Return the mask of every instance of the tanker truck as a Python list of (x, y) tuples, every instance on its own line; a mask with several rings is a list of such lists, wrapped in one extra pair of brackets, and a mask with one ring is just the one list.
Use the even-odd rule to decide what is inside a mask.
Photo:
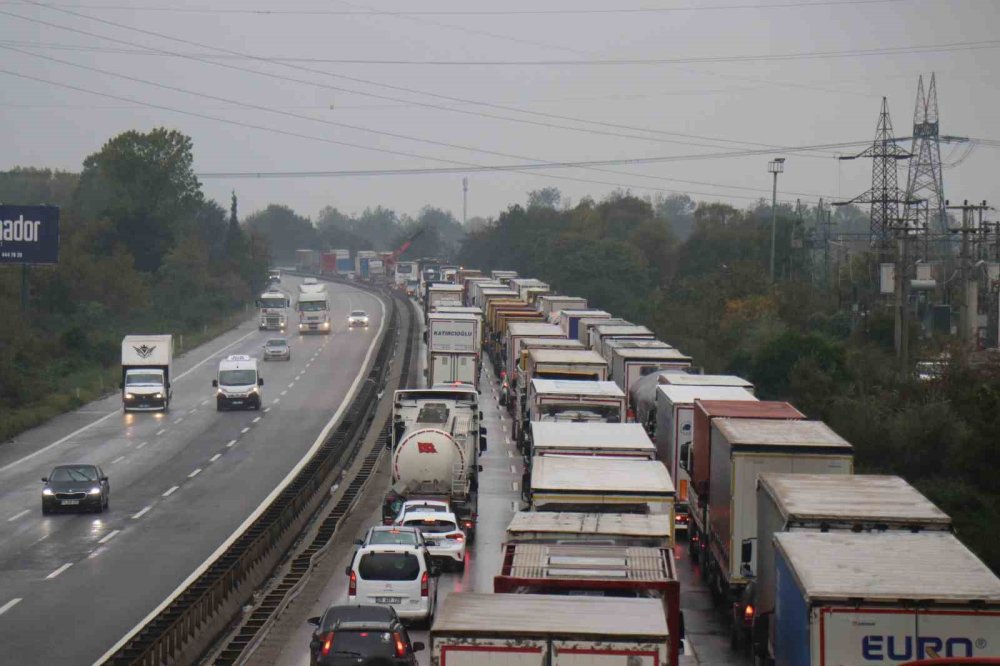
[(394, 393), (391, 468), (391, 486), (383, 501), (382, 514), (384, 524), (391, 524), (406, 500), (429, 499), (446, 501), (460, 522), (469, 542), (474, 541), (477, 517), (479, 454), (486, 450), (486, 429), (480, 426), (483, 413), (479, 410), (477, 390), (467, 385), (440, 385), (427, 389), (398, 390)]

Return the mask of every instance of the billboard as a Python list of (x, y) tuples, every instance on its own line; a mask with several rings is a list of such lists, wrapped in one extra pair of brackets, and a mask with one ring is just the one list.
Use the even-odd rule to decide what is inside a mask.
[(54, 206), (26, 206), (0, 205), (0, 264), (58, 264), (59, 234), (59, 208)]

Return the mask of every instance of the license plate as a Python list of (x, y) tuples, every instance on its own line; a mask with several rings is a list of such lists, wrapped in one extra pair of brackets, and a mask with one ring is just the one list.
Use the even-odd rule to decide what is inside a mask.
[(403, 600), (399, 597), (376, 597), (376, 604), (398, 604)]
[(243, 403), (243, 400), (234, 400), (230, 402), (235, 405), (239, 405)]
[(74, 505), (78, 505), (80, 502), (80, 500), (74, 500), (63, 500), (61, 501), (61, 505), (66, 506)]

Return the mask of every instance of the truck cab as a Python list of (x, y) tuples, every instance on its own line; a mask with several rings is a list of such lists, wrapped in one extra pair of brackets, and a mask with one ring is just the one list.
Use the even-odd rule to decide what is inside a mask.
[[(297, 304), (297, 309), (299, 313), (299, 320), (298, 329), (300, 333), (315, 332), (329, 334), (331, 327), (328, 296), (324, 288), (314, 291), (304, 291), (299, 294)], [(300, 289), (307, 286), (302, 284)]]
[(285, 293), (275, 289), (270, 289), (260, 295), (257, 301), (258, 313), (258, 330), (285, 330), (287, 325), (287, 315), (286, 310), (289, 305), (289, 298)]
[(229, 408), (236, 408), (260, 410), (262, 402), (262, 393), (263, 379), (260, 375), (257, 359), (247, 355), (231, 355), (220, 361), (217, 378), (211, 382), (216, 391), (217, 410), (222, 411)]
[(172, 396), (171, 381), (172, 353), (172, 335), (130, 335), (124, 337), (122, 343), (122, 376), (120, 385), (124, 411), (167, 411)]

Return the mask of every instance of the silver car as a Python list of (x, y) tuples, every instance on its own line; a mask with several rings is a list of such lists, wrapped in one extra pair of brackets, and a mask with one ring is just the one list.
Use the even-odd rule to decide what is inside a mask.
[(353, 310), (348, 317), (348, 326), (351, 327), (359, 326), (368, 327), (369, 323), (369, 316), (364, 310)]
[(290, 361), (291, 357), (291, 348), (288, 342), (285, 338), (272, 338), (267, 340), (263, 346), (263, 356), (262, 360), (266, 361), (273, 360), (281, 360)]

